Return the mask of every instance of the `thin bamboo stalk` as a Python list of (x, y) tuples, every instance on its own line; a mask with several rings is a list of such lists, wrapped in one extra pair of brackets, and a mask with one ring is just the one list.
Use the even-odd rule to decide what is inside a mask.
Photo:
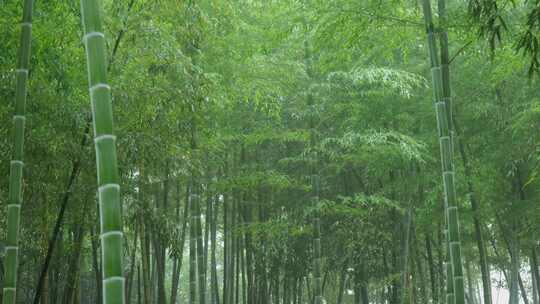
[(196, 224), (196, 209), (194, 201), (198, 199), (196, 195), (192, 193), (194, 187), (190, 187), (189, 191), (190, 191), (189, 201), (190, 217), (190, 224), (189, 231), (190, 235), (189, 244), (189, 304), (195, 304), (197, 297), (197, 266), (196, 245), (197, 241)]
[(206, 273), (204, 255), (204, 247), (202, 227), (201, 220), (201, 214), (200, 199), (198, 195), (196, 195), (193, 201), (195, 214), (192, 214), (195, 223), (196, 233), (196, 246), (198, 278), (199, 300), (199, 304), (206, 304)]
[(21, 205), (23, 201), (22, 191), (23, 179), (23, 150), (26, 114), (25, 110), (26, 106), (27, 90), (29, 66), (31, 47), (33, 0), (25, 0), (23, 6), (23, 13), (21, 27), (20, 46), (16, 77), (15, 111), (13, 116), (14, 132), (14, 139), (13, 154), (10, 166), (9, 189), (7, 219), (7, 236), (4, 261), (5, 267), (3, 293), (3, 303), (8, 304), (12, 304), (16, 302), (17, 289), (17, 277), (19, 242), (19, 229)]

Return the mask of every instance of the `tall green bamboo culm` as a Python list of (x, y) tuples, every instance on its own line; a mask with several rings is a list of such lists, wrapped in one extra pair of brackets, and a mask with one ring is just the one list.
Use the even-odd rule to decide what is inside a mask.
[[(446, 287), (446, 304), (452, 304), (455, 302), (454, 285), (453, 273), (452, 264), (450, 258), (451, 253), (450, 252), (450, 245), (448, 231), (447, 229), (444, 230), (445, 238), (446, 252), (445, 261)], [(446, 217), (446, 209), (445, 211), (445, 219)]]
[[(320, 224), (320, 220), (319, 211), (316, 211), (316, 215), (314, 216), (313, 227), (314, 231), (313, 240), (313, 252), (314, 256), (313, 260), (314, 274), (314, 304), (321, 304), (325, 303), (322, 291), (322, 285), (321, 262), (321, 241)], [(313, 199), (315, 204), (318, 205), (319, 199), (319, 190), (320, 184), (318, 175), (312, 175), (312, 185), (314, 190), (314, 194)]]
[[(431, 8), (430, 0), (423, 0), (423, 9), (427, 35), (428, 37), (428, 46), (430, 58), (431, 69), (433, 84), (433, 92), (437, 115), (437, 119), (439, 122), (439, 107), (443, 105), (441, 104), (442, 96), (442, 75), (437, 53), (436, 40)], [(455, 304), (454, 283), (450, 249), (450, 245), (448, 225), (448, 204), (445, 191), (444, 212), (444, 217), (445, 223), (444, 236), (446, 248), (445, 265), (446, 282), (445, 299), (446, 304)], [(441, 146), (441, 159), (444, 157)]]
[[(440, 23), (441, 68), (442, 92), (442, 100), (445, 106), (447, 121), (446, 120), (449, 137), (449, 148), (446, 154), (447, 159), (446, 163), (447, 167), (443, 167), (443, 178), (445, 178), (445, 188), (447, 200), (447, 210), (450, 252), (450, 257), (452, 260), (452, 271), (454, 283), (454, 299), (457, 304), (465, 303), (463, 271), (461, 256), (461, 246), (459, 228), (459, 224), (457, 200), (455, 190), (455, 177), (453, 160), (454, 134), (451, 90), (450, 79), (450, 61), (448, 47), (448, 39), (447, 26), (448, 20), (446, 8), (446, 0), (438, 0), (438, 4)], [(446, 178), (451, 179), (447, 182)]]
[(192, 192), (196, 191), (193, 182), (192, 185), (188, 191), (191, 191), (189, 198), (190, 221), (189, 230), (190, 235), (189, 242), (189, 304), (196, 304), (197, 296), (197, 255), (196, 251), (197, 241), (196, 219), (197, 215), (196, 209), (196, 205), (198, 198), (197, 194)]
[[(457, 202), (455, 188), (452, 147), (451, 104), (451, 99), (449, 77), (448, 60), (445, 60), (444, 72), (442, 71), (437, 54), (435, 32), (432, 17), (430, 0), (423, 0), (423, 6), (424, 16), (427, 34), (432, 76), (434, 97), (436, 112), (439, 141), (440, 147), (442, 172), (445, 201), (445, 212), (448, 232), (447, 237), (450, 255), (450, 261), (452, 270), (449, 274), (448, 280), (453, 280), (453, 301), (446, 304), (465, 304), (464, 288), (459, 227), (458, 222)], [(441, 45), (446, 48), (442, 52), (442, 59), (448, 59), (447, 44), (448, 46), (446, 31), (441, 36)], [(438, 4), (444, 14), (445, 12), (444, 8), (445, 2)], [(443, 24), (446, 18), (442, 18)]]
[(24, 165), (23, 160), (23, 149), (25, 125), (25, 112), (31, 43), (33, 0), (25, 0), (23, 6), (23, 16), (21, 26), (21, 36), (18, 63), (16, 71), (16, 91), (14, 108), (15, 108), (13, 119), (14, 129), (13, 135), (14, 137), (13, 156), (10, 164), (10, 171), (7, 222), (7, 236), (4, 262), (5, 268), (3, 294), (3, 304), (12, 304), (16, 303), (17, 285), (18, 248), (20, 213), (22, 201), (23, 169)]
[(113, 134), (113, 119), (110, 87), (107, 83), (106, 72), (106, 60), (105, 39), (101, 23), (101, 8), (97, 0), (81, 0), (81, 10), (84, 32), (83, 40), (86, 50), (90, 97), (92, 105), (93, 122), (98, 186), (98, 195), (100, 210), (102, 260), (103, 298), (103, 304), (124, 304), (124, 282), (122, 261), (123, 257), (123, 238), (120, 196), (120, 187), (118, 183), (118, 174), (116, 148), (116, 138)]
[[(193, 201), (194, 207), (193, 206), (194, 212), (192, 216), (194, 220), (196, 236), (196, 243), (197, 269), (198, 273), (197, 276), (198, 280), (199, 298), (199, 304), (206, 304), (206, 270), (204, 264), (204, 246), (201, 219), (201, 215), (200, 199), (198, 194)], [(199, 192), (197, 190), (197, 195)]]

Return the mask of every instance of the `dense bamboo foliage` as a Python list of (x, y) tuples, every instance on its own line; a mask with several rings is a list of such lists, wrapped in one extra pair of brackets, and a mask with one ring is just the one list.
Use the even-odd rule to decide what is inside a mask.
[[(540, 304), (539, 233), (540, 103), (534, 42), (540, 33), (536, 18), (537, 5), (530, 1), (381, 1), (377, 0), (293, 1), (211, 1), (83, 0), (79, 2), (3, 0), (0, 6), (0, 115), (0, 164), (6, 177), (0, 188), (6, 208), (0, 209), (0, 288), (3, 303), (141, 304)], [(30, 36), (32, 8), (35, 25)]]

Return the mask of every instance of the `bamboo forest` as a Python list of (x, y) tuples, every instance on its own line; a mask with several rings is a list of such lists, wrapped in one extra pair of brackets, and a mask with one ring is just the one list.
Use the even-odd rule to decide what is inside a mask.
[(11, 304), (540, 304), (540, 0), (4, 0), (0, 0), (0, 172), (0, 302)]

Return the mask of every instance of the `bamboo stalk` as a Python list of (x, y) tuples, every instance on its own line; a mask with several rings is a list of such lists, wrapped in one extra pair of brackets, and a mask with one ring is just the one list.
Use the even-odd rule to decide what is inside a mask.
[[(445, 215), (447, 222), (447, 235), (450, 257), (451, 275), (447, 280), (447, 286), (450, 287), (450, 280), (452, 280), (452, 294), (447, 293), (447, 297), (452, 297), (447, 299), (447, 303), (464, 304), (465, 302), (463, 272), (461, 257), (461, 245), (458, 221), (457, 201), (455, 188), (452, 147), (453, 149), (452, 139), (451, 98), (449, 77), (448, 58), (448, 44), (446, 30), (441, 31), (441, 55), (442, 67), (439, 61), (437, 54), (435, 32), (432, 17), (430, 0), (423, 0), (423, 9), (427, 35), (432, 77), (434, 98), (436, 112), (438, 133), (441, 156), (441, 162), (445, 202)], [(443, 30), (446, 22), (446, 17), (445, 0), (439, 1), (439, 14), (442, 20)]]
[(191, 191), (195, 191), (194, 190), (192, 185), (188, 190), (190, 193), (189, 199), (190, 219), (190, 224), (189, 231), (190, 235), (189, 244), (189, 304), (195, 304), (197, 297), (197, 266), (196, 245), (197, 241), (196, 224), (196, 206), (194, 201), (199, 198)]
[(197, 271), (199, 295), (199, 304), (206, 304), (206, 273), (204, 257), (204, 248), (202, 227), (201, 220), (201, 214), (200, 199), (197, 190), (197, 195), (193, 197), (195, 198), (193, 201), (194, 206), (193, 208), (194, 212), (192, 215), (195, 224), (196, 240)]
[(210, 235), (211, 241), (211, 258), (210, 256), (211, 264), (211, 282), (210, 286), (211, 290), (211, 299), (210, 304), (220, 304), (219, 295), (218, 281), (217, 270), (216, 247), (216, 235), (219, 206), (217, 203), (217, 198), (211, 203), (215, 205), (215, 210), (213, 210), (213, 215), (211, 221), (211, 231)]
[[(178, 284), (179, 282), (180, 273), (182, 269), (184, 251), (187, 225), (189, 220), (189, 186), (186, 190), (186, 195), (183, 212), (183, 216), (181, 232), (180, 237), (180, 246), (178, 256), (175, 260), (177, 264), (176, 267), (173, 267), (174, 271), (175, 271), (176, 277), (173, 274), (173, 281), (171, 289), (171, 298), (170, 303), (175, 304), (177, 296), (179, 292)], [(179, 195), (180, 197), (180, 186), (178, 183), (177, 188), (178, 201), (180, 200)], [(178, 214), (177, 218), (180, 216)]]
[(16, 303), (17, 285), (18, 251), (20, 214), (22, 201), (23, 169), (24, 165), (23, 158), (23, 148), (26, 116), (25, 115), (29, 66), (31, 47), (33, 0), (25, 0), (23, 6), (23, 14), (21, 26), (20, 46), (18, 62), (16, 73), (16, 83), (15, 110), (13, 118), (14, 130), (14, 139), (13, 154), (10, 166), (9, 189), (7, 219), (7, 237), (5, 249), (5, 256), (4, 260), (5, 266), (3, 294), (3, 303), (8, 304)]
[(105, 42), (105, 38), (101, 23), (101, 8), (96, 0), (81, 0), (81, 13), (84, 31), (83, 41), (85, 45), (86, 53), (90, 96), (92, 107), (98, 186), (98, 196), (100, 208), (101, 240), (102, 256), (103, 304), (119, 304), (124, 303), (125, 291), (125, 279), (123, 275), (123, 229), (121, 216), (120, 187), (118, 183), (118, 173), (116, 151), (116, 138), (113, 133), (113, 118), (111, 100), (110, 87), (107, 82)]

